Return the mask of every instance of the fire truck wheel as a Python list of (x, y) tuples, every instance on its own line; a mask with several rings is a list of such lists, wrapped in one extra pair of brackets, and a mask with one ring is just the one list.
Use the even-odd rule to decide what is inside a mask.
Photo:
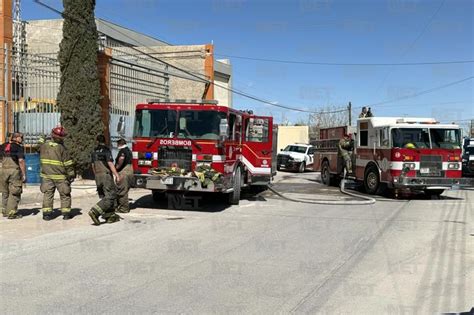
[(379, 190), (380, 186), (380, 182), (379, 173), (377, 167), (372, 165), (366, 170), (364, 178), (364, 187), (366, 192), (370, 194), (377, 194)]
[(324, 185), (330, 186), (331, 184), (331, 177), (330, 173), (329, 164), (327, 161), (324, 161), (321, 170), (321, 180)]
[(306, 168), (306, 166), (305, 162), (303, 162), (299, 165), (298, 172), (300, 173), (304, 173)]
[(240, 201), (241, 191), (241, 185), (242, 179), (241, 172), (240, 168), (236, 168), (233, 184), (233, 190), (229, 195), (229, 203), (232, 205), (238, 205)]

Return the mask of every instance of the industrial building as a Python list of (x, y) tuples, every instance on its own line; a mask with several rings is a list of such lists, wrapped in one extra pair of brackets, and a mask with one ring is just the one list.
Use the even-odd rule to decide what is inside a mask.
[[(232, 106), (232, 66), (228, 60), (215, 60), (213, 52), (214, 48), (212, 44), (194, 45), (174, 45), (101, 19), (95, 19), (99, 35), (99, 73), (101, 84), (101, 104), (103, 121), (106, 127), (105, 133), (113, 140), (119, 137), (131, 138), (132, 133), (135, 105), (151, 98), (202, 99), (217, 99), (220, 105)], [(57, 56), (62, 38), (63, 19), (46, 20), (18, 21), (11, 25), (19, 25), (15, 35), (15, 27), (8, 29), (9, 19), (14, 20), (5, 11), (0, 21), (5, 30), (0, 34), (4, 48), (0, 58), (4, 70), (0, 86), (0, 92), (2, 136), (8, 131), (24, 132), (26, 143), (34, 143), (41, 134), (47, 133), (59, 122), (60, 114), (56, 105), (56, 97), (59, 88), (60, 74)], [(9, 1), (0, 0), (4, 4)], [(8, 5), (1, 8), (8, 9)]]

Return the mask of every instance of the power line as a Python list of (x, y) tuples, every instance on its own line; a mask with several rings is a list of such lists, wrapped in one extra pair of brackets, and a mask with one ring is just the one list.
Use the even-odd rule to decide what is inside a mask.
[[(438, 14), (440, 11), (446, 0), (442, 0), (440, 4), (434, 13), (432, 14), (423, 28), (416, 38), (412, 41), (410, 45), (402, 54), (401, 58), (402, 60), (415, 45), (418, 41), (425, 33), (432, 22)], [(384, 86), (387, 80), (390, 76), (392, 72), (392, 68), (389, 68), (389, 70), (386, 75), (377, 89), (375, 93), (377, 94), (380, 89)]]
[[(314, 114), (329, 114), (343, 112), (348, 109), (345, 107), (337, 110), (329, 111), (312, 111), (275, 103), (247, 93), (220, 85), (199, 76), (185, 69), (175, 66), (160, 59), (146, 52), (140, 50), (133, 46), (129, 45), (129, 48), (137, 52), (145, 55), (168, 66), (198, 79), (202, 82), (207, 84), (211, 84), (231, 92), (238, 95), (272, 106), (290, 110), (300, 112)], [(378, 106), (420, 96), (426, 94), (451, 86), (473, 79), (474, 75), (466, 78), (433, 88), (426, 90), (417, 93), (394, 99), (372, 104), (365, 106)], [(39, 0), (35, 0), (36, 3), (49, 9), (64, 17), (66, 16), (64, 13), (48, 5), (43, 3)], [(67, 17), (87, 27), (90, 26), (74, 17), (69, 16)], [(130, 36), (111, 26), (116, 31), (127, 38), (132, 39)], [(98, 33), (105, 34), (97, 30)]]
[[(342, 109), (333, 111), (329, 111), (325, 112), (301, 109), (285, 105), (275, 103), (247, 93), (234, 89), (229, 88), (222, 85), (217, 84), (209, 80), (203, 78), (192, 73), (187, 70), (183, 69), (166, 62), (161, 59), (154, 56), (146, 52), (140, 50), (133, 46), (129, 45), (129, 48), (135, 51), (145, 55), (166, 65), (175, 69), (183, 72), (202, 81), (204, 83), (208, 84), (212, 84), (216, 86), (236, 94), (268, 105), (281, 108), (299, 112), (315, 114), (323, 114), (336, 113), (346, 111), (346, 109)], [(35, 2), (60, 15), (66, 17), (66, 14), (44, 3), (39, 0), (35, 0)], [(79, 23), (89, 27), (87, 24), (71, 16), (67, 16), (69, 18)], [(109, 26), (119, 33), (124, 36), (132, 39), (130, 36), (122, 32), (118, 29), (111, 26)], [(98, 30), (96, 32), (106, 35)]]
[[(413, 98), (426, 94), (439, 90), (455, 85), (474, 79), (474, 76), (470, 76), (463, 79), (452, 82), (439, 86), (408, 95), (393, 99), (380, 102), (367, 105), (364, 105), (368, 107), (379, 106), (399, 101), (407, 99)], [(361, 108), (363, 107), (358, 107)]]
[(224, 54), (214, 54), (218, 56), (239, 59), (264, 62), (279, 63), (293, 64), (310, 65), (333, 66), (411, 66), (432, 65), (455, 64), (459, 64), (474, 63), (474, 60), (467, 60), (445, 61), (421, 62), (395, 63), (342, 63), (320, 62), (302, 61), (290, 60), (274, 59), (258, 58), (254, 57), (240, 56)]

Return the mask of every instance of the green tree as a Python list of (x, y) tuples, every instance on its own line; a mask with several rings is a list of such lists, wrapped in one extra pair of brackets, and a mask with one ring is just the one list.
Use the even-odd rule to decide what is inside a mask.
[(78, 173), (82, 174), (90, 165), (90, 155), (95, 145), (95, 139), (97, 135), (103, 132), (103, 124), (101, 119), (100, 96), (100, 85), (98, 73), (98, 35), (94, 16), (95, 0), (63, 0), (64, 10), (63, 38), (60, 45), (60, 49), (58, 57), (61, 71), (60, 89), (57, 98), (58, 105), (61, 113), (61, 124), (66, 128), (68, 135), (65, 142), (76, 164)]

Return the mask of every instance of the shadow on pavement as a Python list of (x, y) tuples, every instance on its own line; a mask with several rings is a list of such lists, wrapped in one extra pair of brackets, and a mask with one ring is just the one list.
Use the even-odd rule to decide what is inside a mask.
[(36, 208), (24, 209), (20, 209), (19, 208), (18, 213), (22, 215), (23, 217), (32, 215), (33, 216), (38, 215), (36, 214), (40, 213), (40, 208), (34, 207)]
[[(33, 216), (37, 216), (35, 215), (41, 214), (41, 208), (37, 207), (33, 208), (27, 208), (19, 209), (18, 211), (23, 217), (32, 215)], [(74, 218), (75, 216), (82, 215), (82, 209), (78, 208), (72, 208), (70, 212), (71, 216)], [(52, 215), (52, 220), (56, 219), (57, 217), (62, 216), (61, 211), (58, 209), (54, 209)]]
[[(161, 210), (173, 210), (192, 211), (207, 212), (211, 213), (224, 211), (231, 206), (227, 201), (228, 197), (226, 194), (214, 193), (197, 193), (189, 192), (185, 194), (179, 193), (167, 193), (161, 194), (155, 201), (151, 193), (140, 198), (130, 205), (131, 210), (138, 208), (145, 208)], [(256, 201), (261, 201), (266, 202), (266, 199), (259, 194), (243, 191), (242, 194), (241, 200)]]

